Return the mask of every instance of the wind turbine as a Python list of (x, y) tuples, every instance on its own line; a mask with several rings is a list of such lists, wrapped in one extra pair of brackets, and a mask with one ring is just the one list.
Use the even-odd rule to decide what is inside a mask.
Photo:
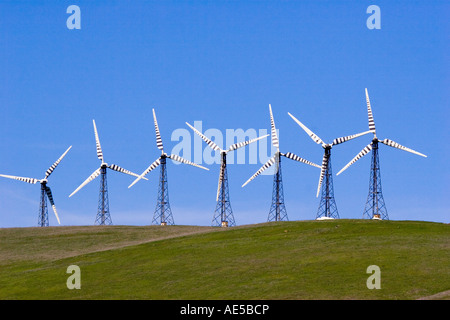
[(112, 224), (109, 208), (109, 202), (107, 184), (107, 169), (110, 169), (133, 176), (138, 176), (137, 174), (123, 168), (119, 166), (114, 164), (108, 165), (104, 160), (103, 154), (96, 125), (95, 120), (93, 120), (93, 124), (96, 143), (97, 156), (101, 163), (100, 167), (93, 172), (80, 186), (69, 195), (70, 198), (86, 185), (100, 175), (101, 177), (99, 195), (98, 209), (95, 224), (103, 225), (108, 224)]
[(47, 186), (48, 178), (68, 152), (72, 147), (71, 145), (53, 164), (46, 172), (43, 179), (39, 179), (6, 175), (0, 174), (1, 178), (2, 177), (13, 179), (33, 184), (40, 182), (41, 186), (41, 192), (39, 209), (38, 220), (38, 226), (42, 227), (49, 226), (48, 214), (47, 201), (47, 197), (49, 200), (59, 225), (60, 221), (55, 205), (50, 187)]
[(373, 140), (365, 147), (346, 165), (336, 174), (340, 174), (354, 163), (372, 150), (371, 168), (369, 186), (369, 192), (363, 214), (363, 218), (387, 220), (389, 219), (387, 211), (382, 193), (380, 167), (379, 163), (378, 146), (379, 142), (386, 145), (424, 157), (428, 156), (401, 145), (389, 139), (379, 140), (376, 134), (376, 129), (367, 88), (365, 89), (369, 129), (373, 134)]
[(228, 181), (226, 165), (226, 157), (229, 152), (236, 150), (249, 144), (257, 141), (268, 136), (268, 134), (257, 138), (233, 144), (226, 150), (222, 150), (218, 145), (205, 136), (190, 124), (186, 122), (188, 126), (206, 142), (209, 147), (216, 151), (219, 151), (221, 156), (221, 166), (219, 176), (218, 186), (216, 199), (217, 203), (211, 226), (231, 227), (236, 225), (229, 198)]
[(272, 202), (269, 212), (268, 221), (289, 221), (285, 207), (283, 189), (281, 167), (281, 156), (319, 168), (322, 168), (318, 165), (289, 152), (285, 154), (280, 152), (279, 147), (279, 141), (273, 116), (271, 105), (269, 104), (271, 127), (271, 134), (272, 144), (276, 149), (275, 155), (268, 160), (261, 168), (242, 185), (242, 188), (259, 175), (265, 170), (274, 164), (275, 164), (275, 171), (273, 183)]
[(169, 158), (176, 161), (194, 166), (208, 171), (209, 169), (189, 161), (177, 155), (173, 154), (169, 155), (164, 152), (163, 145), (157, 120), (155, 110), (152, 108), (156, 135), (156, 142), (157, 148), (161, 150), (161, 156), (152, 163), (150, 165), (141, 175), (130, 184), (128, 188), (130, 188), (151, 171), (160, 165), (160, 174), (157, 205), (154, 214), (152, 224), (168, 225), (173, 225), (174, 222), (169, 202), (168, 183), (166, 165), (166, 159)]
[[(322, 186), (322, 190), (321, 199), (316, 218), (320, 220), (324, 219), (339, 218), (338, 212), (334, 197), (334, 193), (332, 177), (331, 160), (331, 150), (333, 146), (340, 144), (369, 133), (369, 131), (334, 139), (331, 143), (326, 143), (315, 134), (296, 118), (288, 112), (289, 116), (310, 136), (312, 140), (323, 147), (324, 153), (319, 181), (316, 196), (318, 197), (321, 186)], [(322, 184), (325, 177), (325, 183), (322, 185)]]

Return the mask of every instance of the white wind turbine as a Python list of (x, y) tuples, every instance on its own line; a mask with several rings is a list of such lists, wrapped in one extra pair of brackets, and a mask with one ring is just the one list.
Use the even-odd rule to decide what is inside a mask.
[(43, 179), (39, 179), (0, 174), (1, 177), (3, 177), (25, 182), (32, 184), (37, 184), (35, 183), (40, 182), (41, 186), (41, 193), (39, 210), (38, 225), (42, 227), (49, 225), (48, 217), (47, 202), (47, 197), (50, 202), (51, 206), (59, 224), (60, 224), (60, 220), (57, 212), (50, 187), (47, 186), (48, 178), (68, 152), (72, 147), (71, 145), (50, 167), (46, 172)]
[(227, 149), (223, 150), (216, 144), (187, 122), (186, 123), (189, 127), (207, 143), (207, 145), (215, 151), (219, 151), (221, 156), (221, 167), (219, 177), (216, 199), (217, 203), (214, 217), (213, 218), (213, 226), (219, 226), (226, 227), (235, 225), (235, 222), (229, 198), (228, 184), (228, 180), (226, 166), (226, 157), (228, 153), (248, 145), (249, 144), (257, 141), (268, 136), (268, 134), (257, 138), (233, 144)]
[(363, 217), (374, 219), (388, 219), (388, 216), (382, 193), (380, 169), (378, 151), (378, 142), (386, 145), (392, 147), (418, 155), (423, 157), (427, 157), (426, 155), (401, 145), (392, 140), (388, 139), (379, 140), (376, 134), (376, 129), (369, 97), (368, 92), (366, 87), (365, 91), (368, 116), (369, 132), (373, 132), (373, 140), (365, 147), (348, 163), (336, 174), (340, 174), (354, 163), (372, 150), (372, 156), (369, 189), (369, 193), (363, 215)]
[(208, 171), (209, 169), (185, 159), (175, 154), (168, 154), (164, 152), (162, 140), (154, 108), (152, 109), (156, 136), (156, 142), (157, 148), (161, 150), (161, 155), (140, 175), (127, 187), (130, 188), (140, 180), (151, 171), (160, 165), (160, 177), (159, 184), (158, 199), (152, 223), (155, 224), (167, 225), (168, 224), (173, 225), (174, 223), (169, 202), (168, 187), (166, 163), (166, 159), (168, 158), (178, 162), (191, 165)]
[(304, 159), (290, 152), (286, 153), (281, 153), (279, 147), (279, 139), (277, 135), (276, 128), (271, 106), (269, 103), (269, 107), (271, 126), (271, 134), (272, 144), (276, 149), (275, 155), (268, 160), (261, 168), (242, 185), (242, 188), (263, 172), (274, 164), (275, 164), (275, 171), (273, 183), (272, 204), (269, 212), (268, 221), (279, 221), (288, 220), (287, 214), (284, 202), (283, 186), (282, 182), (281, 165), (281, 156), (316, 167), (321, 168), (319, 165)]
[[(289, 116), (310, 136), (313, 141), (322, 146), (324, 150), (324, 154), (322, 162), (322, 166), (316, 195), (317, 198), (322, 187), (322, 192), (321, 200), (316, 218), (317, 219), (322, 219), (337, 218), (339, 217), (336, 205), (335, 203), (333, 185), (331, 171), (331, 150), (333, 146), (346, 142), (363, 135), (370, 133), (370, 131), (360, 133), (334, 139), (331, 143), (326, 143), (296, 118), (288, 112)], [(326, 180), (323, 186), (322, 185), (324, 178)]]
[(101, 175), (98, 210), (96, 218), (96, 224), (103, 225), (112, 223), (109, 211), (109, 203), (107, 185), (107, 179), (106, 177), (107, 169), (109, 169), (129, 175), (133, 176), (138, 177), (138, 175), (117, 165), (113, 164), (108, 165), (104, 160), (103, 154), (95, 121), (94, 119), (93, 122), (94, 132), (96, 143), (97, 156), (101, 163), (100, 167), (93, 172), (82, 184), (69, 195), (70, 198), (75, 194), (87, 184), (92, 181), (100, 175)]

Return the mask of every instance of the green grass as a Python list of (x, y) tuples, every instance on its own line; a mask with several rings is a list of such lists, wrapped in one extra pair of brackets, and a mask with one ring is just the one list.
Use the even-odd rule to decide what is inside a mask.
[[(450, 225), (430, 222), (400, 221), (336, 220), (331, 221), (301, 221), (270, 223), (236, 227), (227, 229), (189, 226), (153, 226), (141, 227), (129, 226), (30, 228), (0, 229), (0, 299), (415, 299), (450, 290)], [(70, 290), (66, 288), (67, 266), (75, 264), (81, 268), (81, 290)], [(378, 265), (381, 270), (381, 289), (369, 290), (366, 286), (367, 275), (366, 270), (369, 265)], [(443, 294), (439, 299), (449, 299), (449, 294)]]

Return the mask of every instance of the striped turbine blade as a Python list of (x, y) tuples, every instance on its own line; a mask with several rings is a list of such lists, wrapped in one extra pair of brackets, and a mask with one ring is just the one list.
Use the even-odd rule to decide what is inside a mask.
[(49, 177), (50, 175), (58, 165), (60, 162), (65, 156), (72, 147), (71, 145), (61, 156), (46, 172), (45, 177), (45, 179)]
[(296, 118), (291, 114), (288, 111), (288, 114), (305, 132), (310, 136), (312, 140), (318, 144), (325, 144), (321, 139), (308, 128)]
[(368, 153), (369, 153), (372, 148), (372, 143), (371, 143), (365, 147), (345, 166), (336, 174), (338, 175), (341, 173), (358, 160)]
[(323, 158), (321, 170), (319, 181), (319, 183), (318, 185), (316, 197), (318, 197), (320, 191), (321, 185), (323, 181), (324, 175), (328, 165), (328, 158), (326, 154), (325, 153)]
[(216, 151), (220, 151), (221, 150), (219, 146), (215, 144), (215, 143), (205, 136), (192, 126), (188, 123), (186, 122), (187, 125), (197, 134), (206, 142), (208, 146), (212, 148), (212, 149)]
[(409, 152), (415, 154), (425, 157), (427, 157), (427, 156), (423, 154), (411, 149), (401, 145), (389, 139), (380, 140), (380, 142), (384, 144), (401, 150)]
[(155, 111), (156, 110), (152, 109), (153, 113), (154, 123), (155, 127), (156, 137), (157, 148), (163, 151), (163, 145), (158, 125), (156, 116)]
[(144, 178), (144, 176), (157, 167), (161, 162), (160, 158), (159, 158), (153, 162), (147, 169), (132, 182), (128, 187), (129, 188), (130, 188), (140, 180)]
[(53, 210), (58, 222), (59, 225), (60, 223), (60, 221), (56, 208), (51, 191), (51, 189), (47, 186), (45, 186), (45, 191), (49, 200)]
[(100, 160), (103, 161), (103, 155), (99, 138), (95, 122), (95, 120), (93, 120), (94, 131), (95, 135), (96, 143), (97, 155)]
[(227, 151), (227, 152), (235, 150), (245, 146), (251, 143), (255, 142), (268, 136), (270, 135), (269, 134), (256, 138), (242, 142), (231, 145)]
[(269, 103), (270, 116), (271, 124), (271, 134), (272, 142), (273, 146), (277, 148), (277, 151), (279, 148), (279, 142), (276, 130), (274, 119), (271, 106)]
[(356, 134), (343, 137), (337, 138), (333, 140), (332, 145), (336, 145), (353, 139), (366, 134), (370, 133), (372, 131), (368, 131), (364, 132)]
[(371, 131), (375, 136), (376, 134), (376, 130), (373, 115), (372, 111), (369, 97), (368, 92), (366, 87), (365, 91), (366, 99), (368, 114), (369, 131)]
[(132, 176), (139, 177), (139, 175), (123, 168), (117, 165), (113, 164), (109, 165), (109, 168), (115, 171), (116, 171), (127, 174)]
[(177, 155), (173, 154), (169, 156), (168, 157), (175, 161), (187, 164), (200, 168), (207, 170), (209, 170), (209, 169), (192, 162), (181, 157)]
[(31, 178), (7, 175), (0, 174), (1, 178), (2, 177), (8, 178), (25, 182), (32, 184), (35, 184), (41, 180), (37, 179)]
[(242, 186), (243, 187), (246, 185), (255, 178), (268, 168), (274, 164), (278, 155), (279, 154), (276, 154), (266, 162), (258, 171), (245, 182)]
[(300, 157), (292, 153), (289, 152), (285, 154), (280, 154), (290, 159), (307, 164), (318, 168), (320, 168), (322, 167), (314, 163)]
[(87, 184), (93, 180), (100, 175), (101, 169), (102, 168), (99, 168), (93, 172), (76, 190), (69, 195), (70, 198), (72, 196), (76, 193)]

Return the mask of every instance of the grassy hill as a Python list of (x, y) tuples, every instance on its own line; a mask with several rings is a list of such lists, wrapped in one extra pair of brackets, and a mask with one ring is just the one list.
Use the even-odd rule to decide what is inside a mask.
[[(234, 227), (229, 229), (192, 226), (115, 226), (101, 227), (97, 226), (0, 229), (0, 299), (415, 299), (450, 290), (450, 225), (430, 222), (397, 221), (335, 220), (331, 221), (300, 221), (271, 223)], [(69, 290), (66, 286), (68, 265), (78, 265), (81, 270), (81, 290)], [(366, 286), (367, 275), (366, 270), (369, 265), (378, 265), (381, 271), (381, 289), (369, 290)], [(438, 298), (449, 299), (450, 294), (441, 294)]]

